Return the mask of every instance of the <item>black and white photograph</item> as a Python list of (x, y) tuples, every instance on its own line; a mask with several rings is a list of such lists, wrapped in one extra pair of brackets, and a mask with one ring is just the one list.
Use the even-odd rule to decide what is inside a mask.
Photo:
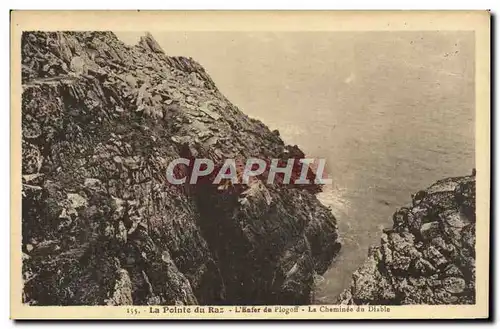
[[(478, 292), (477, 284), (488, 283), (487, 263), (478, 263), (478, 241), (488, 246), (489, 211), (478, 213), (475, 206), (489, 201), (488, 181), (483, 181), (483, 194), (476, 194), (476, 177), (489, 180), (489, 147), (478, 143), (478, 34), (472, 30), (404, 29), (384, 30), (259, 30), (195, 30), (121, 29), (118, 24), (115, 29), (23, 30), (19, 32), (20, 126), (18, 130), (20, 160), (19, 195), (19, 231), (20, 301), (24, 309), (45, 306), (106, 306), (127, 307), (122, 316), (171, 316), (193, 312), (232, 317), (247, 315), (285, 317), (307, 313), (312, 317), (361, 312), (353, 318), (394, 312), (394, 306), (472, 306), (487, 303), (487, 291)], [(488, 25), (488, 14), (472, 13)], [(478, 163), (479, 146), (486, 157)], [(483, 236), (476, 234), (481, 221)]]

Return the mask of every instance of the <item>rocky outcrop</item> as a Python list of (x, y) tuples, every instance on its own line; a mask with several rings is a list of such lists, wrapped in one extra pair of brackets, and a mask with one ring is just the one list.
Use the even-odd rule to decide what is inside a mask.
[(394, 224), (392, 229), (385, 230), (379, 246), (370, 248), (367, 262), (355, 272), (350, 287), (344, 291), (340, 297), (340, 302), (344, 304), (391, 304), (395, 305), (414, 304), (475, 304), (475, 175), (463, 177), (450, 178), (439, 181), (428, 188), (412, 196), (412, 205), (398, 210), (393, 217)]
[(34, 305), (218, 304), (297, 304), (310, 302), (314, 275), (323, 273), (339, 250), (336, 222), (329, 210), (318, 202), (315, 196), (316, 189), (302, 189), (280, 185), (267, 185), (258, 179), (246, 184), (224, 187), (208, 184), (176, 186), (166, 183), (166, 166), (172, 159), (202, 157), (219, 163), (226, 158), (301, 158), (304, 154), (296, 147), (284, 145), (277, 132), (271, 132), (264, 124), (245, 115), (222, 95), (204, 69), (190, 58), (167, 56), (149, 33), (134, 47), (126, 46), (111, 32), (25, 32), (22, 36), (22, 204), (23, 302)]

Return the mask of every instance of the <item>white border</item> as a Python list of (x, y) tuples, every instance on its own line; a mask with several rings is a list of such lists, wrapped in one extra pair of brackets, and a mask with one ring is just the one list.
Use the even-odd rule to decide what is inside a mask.
[[(289, 0), (285, 1), (262, 0), (244, 1), (220, 1), (184, 0), (166, 5), (165, 1), (154, 1), (142, 0), (138, 2), (123, 2), (111, 4), (101, 0), (87, 0), (83, 2), (54, 1), (50, 0), (40, 1), (3, 1), (1, 12), (3, 25), (0, 41), (3, 47), (2, 58), (2, 87), (4, 108), (0, 113), (0, 150), (4, 156), (10, 154), (9, 113), (9, 85), (10, 81), (9, 72), (9, 8), (24, 9), (111, 9), (136, 9), (138, 4), (143, 9), (375, 9), (379, 10), (386, 9), (491, 9), (493, 13), (498, 13), (499, 2), (482, 0), (468, 1), (438, 1), (434, 0), (406, 1), (379, 1), (375, 2), (355, 0), (332, 4), (325, 1), (312, 0), (304, 1)], [(2, 186), (0, 198), (0, 208), (4, 213), (3, 244), (3, 258), (8, 264), (9, 252), (10, 229), (8, 229), (10, 184), (9, 165), (10, 161), (2, 161), (0, 174)], [(2, 327), (10, 328), (14, 326), (13, 322), (8, 320), (9, 316), (9, 271), (0, 271), (2, 288), (1, 311)], [(387, 323), (373, 322), (369, 325), (383, 327)], [(500, 235), (499, 227), (497, 223), (493, 235)], [(419, 325), (432, 327), (436, 324), (423, 322)], [(499, 264), (499, 258), (497, 251), (493, 262)], [(500, 197), (496, 194), (493, 206), (499, 201)], [(492, 92), (498, 94), (499, 89), (498, 84)], [(64, 326), (72, 327), (77, 324), (64, 323)], [(498, 218), (496, 208), (492, 219)], [(101, 323), (95, 326), (102, 327), (110, 324)], [(336, 323), (341, 327), (350, 325), (343, 323)], [(135, 323), (132, 325), (141, 327), (145, 324)], [(494, 42), (498, 42), (498, 34), (496, 34)], [(498, 124), (498, 116), (493, 124)], [(495, 296), (498, 291), (498, 285), (496, 285)], [(406, 324), (399, 323), (396, 325), (401, 326)], [(492, 72), (494, 78), (496, 72)], [(492, 250), (496, 249), (492, 246)]]

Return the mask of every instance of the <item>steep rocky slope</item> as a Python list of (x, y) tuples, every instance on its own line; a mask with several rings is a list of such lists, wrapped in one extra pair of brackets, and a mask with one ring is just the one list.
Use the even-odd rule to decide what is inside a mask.
[(293, 304), (310, 302), (314, 275), (323, 273), (339, 250), (336, 222), (329, 210), (318, 202), (314, 194), (318, 188), (302, 189), (280, 185), (266, 185), (257, 179), (246, 185), (226, 186), (222, 189), (212, 184), (186, 185), (181, 186), (166, 184), (166, 166), (172, 159), (204, 157), (219, 163), (226, 158), (299, 159), (305, 155), (296, 147), (285, 145), (276, 131), (272, 132), (262, 123), (246, 116), (223, 96), (202, 67), (190, 58), (167, 56), (151, 36), (147, 35), (134, 47), (126, 46), (111, 32), (24, 32), (22, 38), (22, 168), (23, 198), (22, 202), (23, 302), (35, 305), (220, 304)]
[(475, 304), (475, 175), (441, 180), (424, 190), (419, 192), (412, 197), (412, 206), (399, 209), (393, 216), (394, 228), (385, 230), (379, 246), (371, 248), (366, 263), (354, 273), (351, 285), (341, 294), (339, 302), (345, 304), (371, 304), (375, 305), (388, 304), (398, 305), (405, 304)]

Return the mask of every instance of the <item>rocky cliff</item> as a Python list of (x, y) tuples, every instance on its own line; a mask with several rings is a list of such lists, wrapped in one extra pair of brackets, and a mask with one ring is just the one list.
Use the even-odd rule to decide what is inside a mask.
[(277, 131), (272, 132), (262, 123), (245, 115), (222, 95), (204, 69), (190, 58), (167, 56), (151, 36), (146, 34), (136, 46), (126, 46), (111, 32), (25, 32), (22, 36), (22, 204), (23, 302), (33, 305), (223, 304), (297, 304), (310, 302), (314, 275), (323, 273), (339, 250), (336, 222), (329, 210), (318, 202), (315, 196), (316, 189), (301, 189), (278, 184), (268, 186), (258, 179), (246, 185), (220, 187), (210, 184), (177, 186), (166, 184), (166, 166), (172, 159), (201, 157), (211, 159), (217, 163), (226, 158), (300, 158), (305, 155), (296, 147), (284, 145)]
[(428, 188), (412, 196), (412, 205), (398, 210), (393, 216), (393, 227), (384, 231), (380, 246), (370, 248), (367, 262), (354, 273), (351, 285), (341, 294), (339, 302), (345, 304), (399, 305), (403, 304), (475, 304), (475, 175), (463, 177), (449, 178), (437, 182)]

